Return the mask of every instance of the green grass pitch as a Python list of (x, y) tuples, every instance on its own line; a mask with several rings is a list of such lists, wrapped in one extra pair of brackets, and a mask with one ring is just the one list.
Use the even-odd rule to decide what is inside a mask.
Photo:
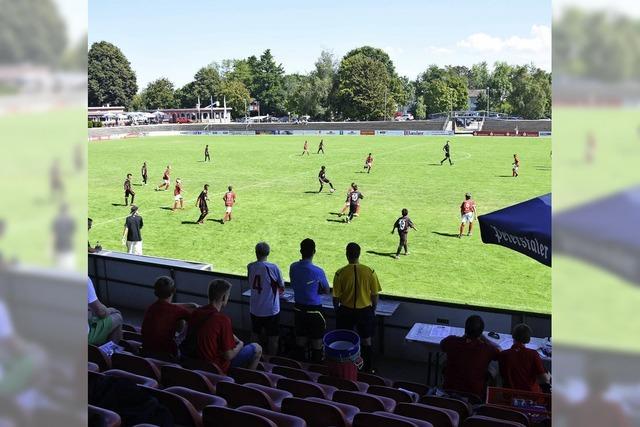
[[(99, 240), (105, 249), (124, 250), (120, 242), (127, 210), (124, 206), (122, 184), (127, 172), (133, 173), (137, 203), (144, 219), (143, 238), (144, 254), (212, 263), (215, 271), (246, 274), (246, 264), (254, 260), (253, 246), (262, 239), (272, 246), (270, 260), (278, 264), (287, 278), (290, 263), (299, 259), (299, 241), (310, 236), (317, 243), (316, 263), (325, 269), (330, 282), (336, 270), (346, 263), (344, 248), (352, 240), (362, 245), (361, 262), (376, 269), (385, 294), (543, 313), (551, 312), (551, 270), (529, 258), (505, 248), (481, 243), (478, 223), (472, 236), (458, 239), (459, 207), (466, 191), (473, 194), (480, 215), (551, 191), (551, 138), (339, 136), (324, 136), (326, 154), (315, 154), (320, 136), (180, 136), (89, 142), (89, 214), (95, 221), (89, 236), (92, 243)], [(418, 230), (409, 233), (409, 255), (396, 260), (390, 256), (397, 249), (398, 235), (389, 233), (402, 208), (407, 208)], [(365, 197), (361, 203), (361, 215), (350, 224), (343, 224), (336, 214), (342, 208), (350, 182), (356, 182)], [(204, 183), (210, 184), (210, 213), (205, 225), (193, 225), (199, 214), (194, 202)], [(238, 198), (231, 223), (220, 224), (224, 209), (221, 198), (228, 184), (233, 186)], [(174, 178), (182, 178), (186, 193), (184, 211), (171, 212)], [(323, 164), (337, 192), (318, 194), (317, 172)], [(173, 167), (171, 191), (155, 192), (167, 163)], [(453, 166), (439, 164), (445, 139), (451, 139)], [(517, 152), (521, 160), (520, 178), (511, 178), (512, 155)], [(149, 185), (141, 187), (140, 166), (146, 160), (149, 167)], [(372, 151), (375, 161), (371, 174), (363, 173), (364, 158)], [(205, 143), (210, 145), (212, 163), (202, 162)], [(300, 156), (304, 139), (308, 139), (311, 156)]]

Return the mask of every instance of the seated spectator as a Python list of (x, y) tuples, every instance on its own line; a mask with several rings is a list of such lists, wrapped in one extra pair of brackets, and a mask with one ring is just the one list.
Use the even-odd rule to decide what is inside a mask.
[(259, 342), (263, 329), (267, 336), (267, 352), (271, 355), (276, 355), (278, 351), (280, 315), (280, 294), (284, 292), (284, 283), (281, 272), (278, 266), (267, 261), (270, 251), (269, 245), (265, 242), (260, 242), (255, 246), (256, 261), (247, 265), (249, 286), (251, 290), (250, 301), (250, 311), (252, 326), (251, 340)]
[(114, 308), (109, 308), (102, 304), (97, 297), (94, 286), (90, 278), (88, 278), (87, 286), (89, 317), (88, 343), (99, 346), (109, 341), (111, 341), (117, 344), (122, 338), (122, 327), (123, 319), (119, 311)]
[(452, 335), (445, 338), (440, 343), (442, 351), (448, 355), (444, 375), (443, 389), (472, 393), (481, 397), (485, 396), (487, 371), (489, 364), (498, 358), (500, 351), (496, 345), (483, 336), (484, 326), (483, 319), (477, 315), (467, 317), (465, 324), (465, 334), (461, 337)]
[(190, 317), (192, 309), (196, 308), (196, 304), (185, 304), (171, 303), (176, 290), (174, 280), (167, 276), (161, 276), (156, 279), (154, 286), (154, 294), (158, 299), (146, 309), (141, 329), (142, 339), (142, 349), (143, 355), (162, 358), (178, 358), (178, 345), (179, 335), (186, 330), (186, 321)]
[(530, 342), (532, 332), (530, 327), (525, 324), (519, 324), (514, 327), (512, 334), (513, 338), (513, 344), (511, 348), (500, 353), (499, 360), (499, 370), (505, 387), (533, 392), (550, 391), (550, 376), (543, 366), (540, 356), (536, 350), (526, 348), (525, 345)]
[(189, 357), (195, 357), (216, 364), (225, 374), (230, 367), (243, 367), (255, 370), (262, 354), (262, 349), (259, 344), (251, 343), (246, 345), (234, 335), (230, 318), (222, 313), (222, 309), (227, 305), (232, 284), (225, 280), (219, 279), (211, 282), (208, 289), (209, 304), (198, 308), (194, 310), (188, 324), (188, 334), (187, 338), (181, 347)]

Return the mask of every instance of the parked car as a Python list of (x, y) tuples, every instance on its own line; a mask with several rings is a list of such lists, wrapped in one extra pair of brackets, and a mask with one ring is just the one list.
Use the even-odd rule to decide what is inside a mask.
[(182, 124), (186, 123), (190, 123), (193, 121), (189, 118), (185, 117), (180, 117), (176, 119), (176, 123)]
[(395, 119), (397, 121), (409, 121), (414, 120), (414, 119), (413, 115), (409, 113), (406, 113), (400, 116), (396, 116)]

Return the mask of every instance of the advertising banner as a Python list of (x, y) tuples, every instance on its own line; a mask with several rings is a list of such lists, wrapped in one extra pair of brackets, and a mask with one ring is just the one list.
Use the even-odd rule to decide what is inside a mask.
[(403, 136), (405, 135), (405, 131), (399, 130), (376, 130), (374, 135), (385, 136)]

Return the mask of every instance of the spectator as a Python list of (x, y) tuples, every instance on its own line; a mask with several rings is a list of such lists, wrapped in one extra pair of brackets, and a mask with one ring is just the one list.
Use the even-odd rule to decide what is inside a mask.
[(252, 324), (252, 340), (258, 342), (264, 329), (267, 336), (267, 354), (276, 355), (278, 350), (279, 336), (280, 304), (279, 297), (284, 291), (284, 283), (280, 269), (276, 264), (266, 262), (271, 250), (267, 242), (260, 242), (255, 246), (256, 261), (247, 265), (249, 285), (251, 289), (250, 304), (250, 312)]
[(329, 284), (324, 271), (312, 263), (313, 258), (316, 252), (315, 243), (312, 239), (306, 238), (300, 244), (300, 252), (302, 259), (291, 264), (289, 273), (295, 301), (294, 312), (296, 343), (295, 357), (300, 360), (307, 360), (307, 344), (311, 350), (311, 361), (315, 363), (321, 362), (323, 358), (323, 339), (326, 329), (326, 323), (322, 313), (321, 294), (329, 294), (330, 290)]
[(374, 372), (372, 357), (372, 338), (375, 327), (375, 309), (378, 302), (378, 295), (381, 289), (375, 270), (359, 263), (361, 249), (358, 244), (351, 242), (346, 246), (346, 256), (349, 264), (336, 272), (333, 283), (333, 304), (336, 311), (336, 329), (356, 329), (361, 339), (361, 354), (363, 361), (363, 372)]
[(122, 338), (122, 327), (123, 319), (119, 311), (113, 308), (108, 308), (101, 303), (97, 297), (92, 280), (88, 278), (87, 286), (89, 315), (88, 343), (99, 346), (109, 341), (111, 341), (117, 344)]
[(126, 218), (122, 240), (123, 245), (126, 244), (129, 255), (130, 254), (142, 255), (142, 245), (141, 228), (143, 228), (143, 219), (138, 213), (138, 207), (135, 205), (131, 205), (130, 210), (130, 215)]
[(491, 361), (497, 360), (500, 352), (499, 348), (483, 336), (484, 322), (480, 316), (472, 315), (467, 318), (465, 324), (465, 333), (462, 337), (451, 335), (443, 339), (440, 344), (443, 352), (447, 354), (447, 360), (444, 375), (443, 389), (472, 393), (480, 397), (485, 396), (487, 370)]
[(190, 317), (192, 309), (196, 308), (196, 304), (185, 304), (171, 303), (176, 291), (175, 283), (173, 279), (167, 276), (161, 276), (156, 279), (154, 286), (154, 294), (158, 299), (146, 309), (141, 329), (142, 339), (142, 351), (145, 355), (163, 358), (178, 358), (178, 344), (175, 340), (180, 340), (179, 336), (186, 331), (186, 321)]
[(237, 367), (247, 367), (255, 370), (262, 354), (262, 349), (259, 344), (251, 343), (246, 345), (234, 335), (230, 318), (222, 313), (222, 309), (226, 306), (230, 295), (231, 284), (225, 280), (219, 279), (211, 282), (208, 289), (209, 304), (194, 310), (188, 324), (189, 332), (183, 348), (189, 348), (192, 341), (195, 347), (193, 356), (215, 364), (226, 374), (230, 366)]
[(517, 324), (513, 330), (513, 344), (511, 348), (500, 353), (499, 360), (499, 367), (504, 386), (508, 388), (530, 391), (533, 392), (550, 391), (550, 376), (544, 368), (540, 356), (536, 350), (526, 348), (525, 345), (530, 342), (532, 332), (530, 327), (525, 324)]

